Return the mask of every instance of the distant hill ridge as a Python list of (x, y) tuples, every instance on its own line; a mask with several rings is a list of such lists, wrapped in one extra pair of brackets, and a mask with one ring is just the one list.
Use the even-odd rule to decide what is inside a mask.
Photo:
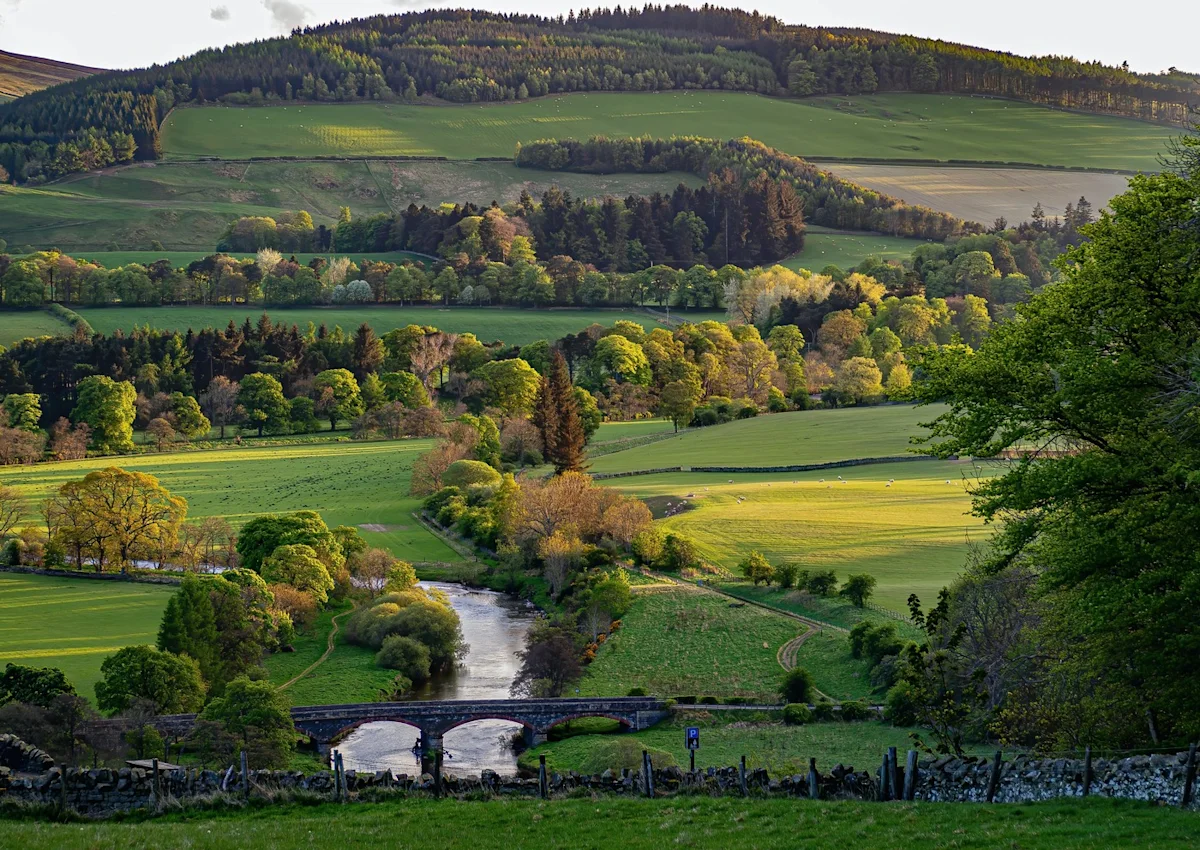
[(879, 91), (954, 92), (1006, 97), (1060, 107), (1187, 125), (1200, 101), (1200, 80), (1189, 74), (1140, 75), (1125, 69), (1063, 57), (1029, 57), (923, 38), (870, 31), (785, 25), (777, 18), (735, 9), (648, 5), (642, 9), (601, 9), (551, 18), (448, 8), (352, 20), (294, 31), (290, 36), (202, 51), (181, 60), (141, 70), (109, 72), (62, 84), (0, 106), (0, 163), (16, 182), (33, 182), (132, 159), (153, 160), (162, 156), (159, 128), (163, 117), (178, 104), (393, 100), (414, 101), (421, 97), (464, 103), (522, 100), (560, 92), (716, 89), (778, 96), (857, 95)]
[(62, 83), (104, 72), (103, 69), (92, 68), (45, 58), (35, 57), (3, 51), (0, 51), (0, 96), (16, 98)]

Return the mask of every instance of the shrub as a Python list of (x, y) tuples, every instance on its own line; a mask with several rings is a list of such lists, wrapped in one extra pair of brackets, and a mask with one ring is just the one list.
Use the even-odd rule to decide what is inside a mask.
[(805, 584), (806, 589), (813, 594), (821, 596), (827, 596), (832, 594), (837, 584), (837, 579), (833, 570), (826, 570), (824, 571), (816, 571), (810, 574)]
[(812, 721), (812, 713), (806, 704), (798, 703), (791, 703), (786, 705), (783, 711), (783, 720), (786, 725), (803, 725)]
[(634, 687), (629, 690), (627, 695), (630, 697), (644, 697), (648, 695), (646, 689), (642, 687)]
[(813, 678), (807, 670), (801, 667), (795, 667), (784, 674), (779, 689), (779, 693), (787, 703), (807, 703), (813, 690)]
[(815, 720), (825, 722), (833, 720), (835, 715), (833, 703), (827, 699), (823, 698), (815, 703), (812, 710), (812, 715)]
[(448, 486), (440, 489), (425, 498), (422, 502), (422, 509), (431, 515), (435, 515), (454, 497), (463, 497), (464, 493), (460, 488)]
[(301, 628), (305, 628), (315, 619), (317, 607), (315, 600), (311, 594), (297, 589), (290, 585), (277, 583), (268, 586), (268, 590), (274, 595), (274, 607), (288, 615), (293, 623)]
[(464, 488), (471, 485), (495, 485), (500, 483), (501, 477), (499, 472), (489, 465), (481, 461), (475, 460), (459, 460), (450, 464), (441, 477), (443, 485), (450, 487), (457, 487)]
[(893, 724), (900, 726), (909, 726), (917, 724), (917, 707), (909, 683), (901, 681), (890, 688), (885, 699), (884, 717)]
[(715, 696), (707, 695), (699, 697), (698, 704), (705, 705), (715, 705), (720, 704), (719, 698)]
[(786, 589), (791, 588), (796, 585), (796, 580), (800, 572), (799, 567), (793, 563), (786, 562), (775, 568), (775, 576), (781, 589)]
[(429, 649), (412, 638), (399, 635), (390, 635), (383, 640), (380, 650), (375, 657), (377, 666), (394, 670), (415, 683), (421, 683), (429, 678), (431, 659)]
[(680, 695), (675, 697), (675, 699), (679, 704), (690, 705), (696, 704), (697, 698), (695, 695)]
[(673, 755), (665, 751), (648, 747), (634, 737), (621, 736), (605, 742), (595, 748), (581, 765), (581, 772), (590, 775), (602, 773), (606, 770), (612, 770), (618, 772), (623, 769), (638, 770), (642, 768), (642, 749), (647, 751), (655, 768), (674, 767), (678, 765)]
[(870, 708), (865, 702), (858, 700), (841, 702), (840, 706), (840, 710), (841, 719), (848, 722), (866, 720), (871, 718), (873, 713)]

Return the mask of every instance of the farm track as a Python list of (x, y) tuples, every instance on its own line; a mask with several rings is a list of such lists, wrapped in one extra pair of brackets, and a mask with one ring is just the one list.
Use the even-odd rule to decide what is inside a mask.
[(332, 628), (327, 638), (327, 646), (325, 651), (319, 659), (292, 679), (278, 686), (277, 691), (284, 691), (293, 684), (307, 676), (324, 663), (332, 653), (334, 649), (335, 639), (340, 629), (339, 618), (353, 612), (353, 608), (331, 617)]

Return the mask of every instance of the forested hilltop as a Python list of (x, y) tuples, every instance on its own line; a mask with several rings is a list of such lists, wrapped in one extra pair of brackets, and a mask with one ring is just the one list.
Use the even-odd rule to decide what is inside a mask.
[(170, 64), (137, 71), (105, 73), (36, 93), (0, 107), (0, 182), (34, 182), (118, 162), (160, 158), (159, 125), (171, 108), (182, 104), (441, 99), (457, 103), (516, 100), (563, 92), (719, 89), (798, 97), (826, 94), (858, 95), (877, 91), (962, 92), (1017, 98), (1044, 104), (1184, 124), (1200, 99), (1200, 79), (1188, 74), (1140, 75), (1124, 69), (1059, 57), (1025, 57), (932, 40), (860, 30), (787, 26), (777, 19), (735, 9), (644, 6), (643, 10), (596, 10), (554, 19), (461, 10), (438, 10), (362, 19), (296, 31), (289, 37), (204, 51)]

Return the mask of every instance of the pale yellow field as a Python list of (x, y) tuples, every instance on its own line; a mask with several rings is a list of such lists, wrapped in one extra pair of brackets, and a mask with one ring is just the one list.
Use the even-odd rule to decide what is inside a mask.
[(1027, 220), (1035, 204), (1041, 203), (1048, 217), (1061, 215), (1067, 203), (1075, 203), (1084, 195), (1097, 211), (1114, 196), (1125, 190), (1128, 179), (1126, 175), (1035, 169), (944, 167), (913, 165), (838, 164), (828, 165), (828, 169), (844, 178), (872, 189), (899, 197), (910, 203), (948, 212), (965, 219), (990, 224), (998, 217), (1004, 217), (1012, 224)]

